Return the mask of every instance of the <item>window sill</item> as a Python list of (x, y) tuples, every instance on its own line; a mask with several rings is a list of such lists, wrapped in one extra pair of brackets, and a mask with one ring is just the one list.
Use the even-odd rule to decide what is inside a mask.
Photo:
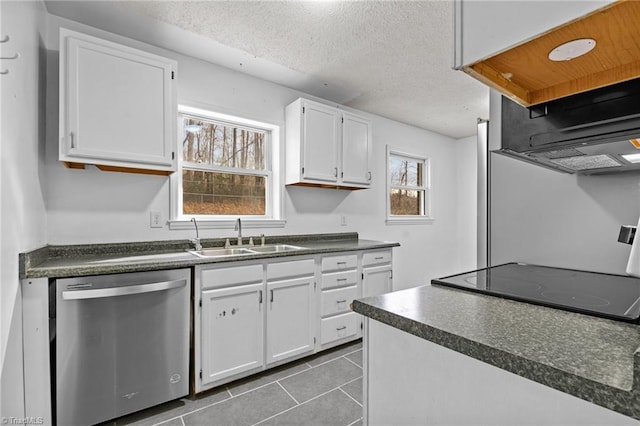
[[(266, 219), (248, 219), (242, 218), (242, 226), (244, 229), (261, 228), (284, 228), (286, 224), (286, 220)], [(231, 229), (235, 227), (236, 219), (231, 219), (209, 220), (204, 219), (196, 221), (199, 229)], [(178, 230), (193, 229), (195, 225), (189, 220), (186, 219), (182, 220), (172, 220), (168, 222), (170, 230)]]
[(400, 217), (396, 218), (386, 218), (386, 225), (428, 225), (433, 224), (435, 218), (425, 217)]

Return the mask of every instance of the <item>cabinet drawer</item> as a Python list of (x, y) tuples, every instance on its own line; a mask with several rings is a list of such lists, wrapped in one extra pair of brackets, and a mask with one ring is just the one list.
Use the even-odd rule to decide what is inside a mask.
[(358, 297), (358, 288), (356, 285), (348, 287), (322, 291), (321, 298), (322, 309), (321, 314), (324, 317), (341, 313), (349, 312), (349, 307), (353, 300)]
[(354, 312), (351, 312), (321, 320), (321, 344), (326, 344), (337, 340), (356, 335), (358, 332), (360, 325), (360, 316)]
[(379, 264), (386, 263), (390, 263), (392, 259), (392, 255), (391, 251), (387, 250), (388, 251), (367, 252), (363, 254), (363, 266)]
[(252, 265), (248, 265), (236, 267), (214, 269), (202, 270), (200, 275), (201, 277), (201, 289), (216, 287), (229, 286), (259, 282), (263, 281), (263, 266), (260, 264), (254, 264)]
[(357, 285), (358, 281), (358, 274), (356, 270), (349, 271), (330, 273), (326, 273), (322, 274), (322, 279), (321, 288), (324, 289)]
[(305, 260), (290, 261), (286, 262), (270, 263), (267, 266), (267, 279), (270, 280), (293, 277), (300, 276), (307, 276), (315, 274), (315, 263), (313, 259), (307, 259)]
[(322, 271), (344, 270), (351, 269), (355, 269), (357, 266), (357, 254), (348, 254), (350, 255), (345, 255), (326, 257), (322, 257)]

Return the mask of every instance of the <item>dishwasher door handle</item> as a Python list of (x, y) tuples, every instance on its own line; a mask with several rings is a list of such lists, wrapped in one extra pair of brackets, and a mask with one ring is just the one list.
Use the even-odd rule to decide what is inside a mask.
[(63, 291), (62, 296), (64, 300), (73, 300), (90, 299), (111, 297), (161, 291), (177, 288), (186, 286), (187, 280), (184, 279), (177, 280), (125, 286), (85, 290)]

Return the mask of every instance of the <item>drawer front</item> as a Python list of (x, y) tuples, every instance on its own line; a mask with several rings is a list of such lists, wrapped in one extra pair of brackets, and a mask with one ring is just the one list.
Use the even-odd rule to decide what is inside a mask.
[(321, 320), (321, 344), (326, 344), (341, 339), (357, 335), (360, 325), (360, 316), (354, 312), (350, 312), (344, 314)]
[(358, 289), (356, 285), (348, 287), (322, 291), (321, 296), (322, 309), (321, 313), (322, 317), (349, 312), (350, 310), (350, 305), (354, 299), (358, 297)]
[(357, 270), (353, 270), (349, 271), (330, 273), (322, 273), (322, 279), (321, 288), (324, 289), (357, 285), (358, 283), (358, 274)]
[(305, 260), (289, 261), (285, 262), (271, 263), (267, 264), (267, 279), (270, 280), (302, 276), (315, 275), (315, 263), (313, 259), (307, 259)]
[(390, 263), (392, 259), (392, 254), (390, 250), (385, 251), (369, 252), (363, 253), (363, 266), (379, 264)]
[(247, 265), (235, 267), (212, 269), (205, 269), (200, 272), (201, 280), (201, 288), (203, 289), (215, 287), (221, 287), (234, 285), (254, 283), (263, 281), (263, 268), (262, 264), (254, 264), (250, 265)]
[(357, 254), (347, 254), (349, 255), (344, 255), (325, 257), (322, 258), (322, 271), (332, 271), (353, 269), (357, 268)]

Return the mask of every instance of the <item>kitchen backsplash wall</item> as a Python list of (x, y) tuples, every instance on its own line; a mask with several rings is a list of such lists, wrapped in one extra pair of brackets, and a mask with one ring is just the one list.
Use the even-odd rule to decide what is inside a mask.
[[(491, 154), (492, 248), (492, 264), (498, 264), (513, 261), (610, 273), (624, 274), (631, 246), (616, 242), (621, 224), (636, 225), (640, 212), (640, 174), (635, 173), (598, 176), (577, 176), (553, 171), (496, 154)], [(491, 92), (491, 113), (490, 144), (495, 147), (499, 143), (500, 97), (496, 92)]]
[[(458, 207), (458, 167), (456, 141), (444, 136), (370, 114), (373, 128), (372, 188), (358, 191), (340, 191), (314, 188), (286, 187), (284, 194), (284, 208), (286, 223), (285, 228), (245, 229), (244, 236), (259, 235), (340, 232), (358, 232), (362, 238), (399, 241), (402, 246), (394, 251), (394, 288), (404, 288), (428, 283), (431, 278), (457, 272), (460, 266), (459, 221), (475, 221), (474, 210), (461, 215)], [(149, 211), (161, 211), (163, 221), (169, 218), (170, 200), (169, 178), (164, 177), (102, 172), (92, 168), (85, 170), (68, 170), (57, 161), (58, 138), (58, 31), (61, 26), (150, 51), (178, 61), (177, 85), (179, 103), (208, 108), (278, 125), (282, 127), (280, 143), (284, 143), (284, 107), (299, 97), (314, 98), (294, 90), (215, 65), (127, 39), (54, 16), (50, 16), (47, 92), (47, 139), (46, 170), (42, 177), (45, 188), (49, 244), (61, 244), (178, 239), (193, 238), (194, 230), (169, 230), (167, 226), (153, 229), (149, 227)], [(387, 144), (400, 151), (426, 156), (432, 160), (433, 200), (435, 221), (428, 225), (385, 225), (386, 176), (385, 149)], [(201, 230), (201, 238), (234, 236), (233, 228), (218, 230)], [(341, 215), (346, 217), (347, 225), (341, 227)]]

